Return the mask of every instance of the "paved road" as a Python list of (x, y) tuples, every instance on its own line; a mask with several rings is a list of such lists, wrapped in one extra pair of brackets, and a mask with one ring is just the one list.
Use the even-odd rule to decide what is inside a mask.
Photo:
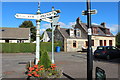
[[(87, 66), (86, 53), (66, 53), (62, 52), (60, 53), (55, 53), (55, 62), (59, 67), (59, 68), (63, 69), (64, 73), (69, 76), (73, 78), (86, 78)], [(10, 53), (8, 54), (3, 54), (2, 57), (2, 75), (3, 73), (2, 77), (5, 78), (24, 78), (27, 76), (24, 74), (25, 70), (25, 65), (27, 64), (24, 64), (30, 60), (34, 61), (33, 60), (35, 55), (34, 54), (26, 53), (22, 53), (16, 54)], [(108, 61), (102, 60), (96, 60), (92, 63), (94, 63), (93, 72), (93, 77), (96, 77), (94, 76), (95, 74), (95, 67), (99, 66), (100, 67), (104, 69), (107, 75), (107, 78), (117, 78), (119, 77), (118, 73), (119, 75), (119, 69), (120, 59), (115, 59), (113, 60)], [(64, 75), (63, 77), (65, 77)]]

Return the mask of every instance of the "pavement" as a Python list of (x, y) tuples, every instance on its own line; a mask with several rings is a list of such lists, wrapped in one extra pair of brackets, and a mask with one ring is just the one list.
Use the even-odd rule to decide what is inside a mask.
[[(73, 78), (87, 78), (87, 58), (86, 53), (74, 52), (75, 53), (70, 52), (70, 53), (61, 52), (59, 53), (55, 53), (55, 62), (59, 68), (63, 70), (64, 75), (61, 77), (64, 78), (68, 77)], [(2, 54), (2, 58), (1, 56), (0, 59), (2, 59), (2, 78), (26, 78), (27, 76), (25, 74), (26, 69), (25, 68), (27, 62), (31, 60), (32, 62), (34, 59), (35, 55), (30, 53), (9, 53), (5, 54), (6, 53)], [(120, 69), (119, 70), (120, 64), (120, 59), (116, 59), (107, 61), (103, 60), (94, 60), (93, 63), (93, 76), (95, 79), (95, 68), (98, 67), (99, 67), (105, 70), (106, 73), (106, 77), (109, 78), (113, 78), (115, 79), (120, 77), (119, 73)], [(49, 53), (49, 54), (51, 58), (51, 53)]]

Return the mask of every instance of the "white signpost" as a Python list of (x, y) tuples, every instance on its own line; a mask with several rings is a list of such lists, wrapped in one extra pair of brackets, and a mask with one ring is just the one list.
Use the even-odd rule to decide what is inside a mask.
[(50, 17), (58, 15), (57, 14), (57, 12), (55, 11), (51, 11), (53, 12), (50, 12), (38, 15), (39, 14), (18, 14), (18, 12), (15, 16), (16, 18), (25, 19), (44, 19)]
[(36, 19), (36, 30), (37, 28), (36, 35), (36, 51), (35, 64), (39, 64), (38, 63), (40, 56), (40, 22), (43, 21), (49, 22), (52, 23), (55, 21), (55, 22), (57, 21), (53, 19), (55, 18), (51, 19), (49, 18), (52, 17), (53, 17), (57, 15), (57, 13), (61, 13), (60, 12), (59, 10), (54, 11), (56, 10), (46, 13), (42, 14), (40, 12), (40, 4), (38, 4), (38, 9), (37, 14), (18, 14), (18, 12), (15, 16), (16, 18), (23, 19)]

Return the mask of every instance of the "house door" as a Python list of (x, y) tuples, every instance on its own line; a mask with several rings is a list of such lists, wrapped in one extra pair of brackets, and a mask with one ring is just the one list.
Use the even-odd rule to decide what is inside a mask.
[(103, 43), (101, 39), (100, 42), (100, 46), (103, 46)]
[(106, 40), (104, 40), (104, 46), (106, 46)]
[(5, 43), (9, 43), (9, 40), (5, 40)]
[(109, 40), (109, 46), (112, 46), (112, 40)]

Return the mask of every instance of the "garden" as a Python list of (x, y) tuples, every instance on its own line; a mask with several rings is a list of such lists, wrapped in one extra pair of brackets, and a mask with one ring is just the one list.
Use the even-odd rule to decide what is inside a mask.
[(40, 79), (44, 80), (53, 79), (60, 78), (62, 75), (62, 70), (57, 67), (56, 64), (52, 64), (47, 51), (42, 50), (40, 53), (40, 60), (37, 65), (33, 62), (29, 62), (26, 66), (26, 71), (27, 69), (26, 74), (28, 77), (27, 79), (30, 80), (32, 78), (33, 79), (42, 80)]

